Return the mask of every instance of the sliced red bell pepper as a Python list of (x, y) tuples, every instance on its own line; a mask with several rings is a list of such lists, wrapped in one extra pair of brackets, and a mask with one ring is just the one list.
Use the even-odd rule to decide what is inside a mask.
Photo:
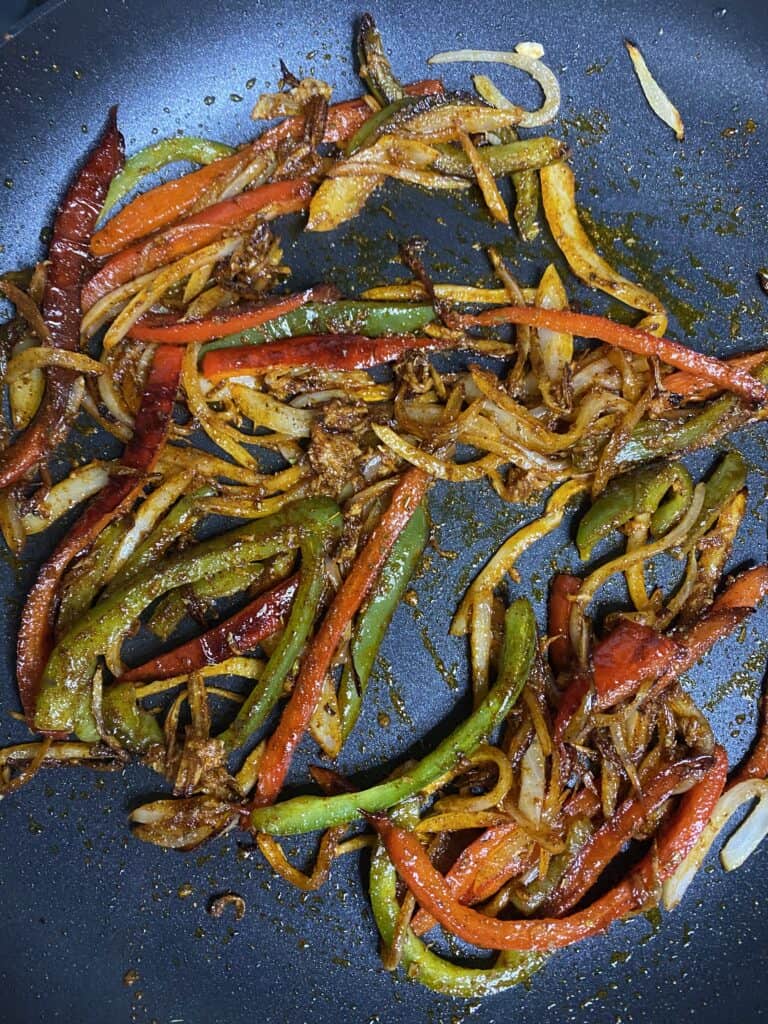
[(566, 917), (534, 920), (498, 920), (464, 906), (455, 899), (444, 879), (431, 863), (417, 836), (398, 827), (385, 814), (365, 815), (379, 834), (398, 872), (423, 908), (429, 912), (448, 930), (468, 942), (487, 949), (548, 950), (563, 947), (603, 931), (612, 923), (642, 906), (658, 882), (669, 876), (688, 853), (706, 824), (723, 789), (727, 773), (727, 758), (722, 748), (716, 748), (714, 763), (706, 777), (683, 796), (675, 813), (660, 831), (656, 846), (624, 880), (585, 909)]
[(553, 725), (553, 739), (558, 744), (562, 744), (564, 736), (574, 716), (592, 687), (592, 683), (590, 675), (584, 671), (575, 675), (562, 694)]
[(175, 314), (162, 314), (146, 316), (138, 321), (129, 332), (129, 338), (146, 342), (166, 344), (186, 344), (212, 340), (258, 326), (299, 308), (309, 302), (328, 302), (338, 297), (337, 288), (327, 285), (322, 285), (290, 295), (270, 298), (258, 303), (243, 304), (216, 310), (204, 318), (181, 321)]
[(82, 290), (82, 307), (87, 311), (100, 298), (124, 283), (150, 271), (163, 266), (219, 239), (229, 230), (240, 225), (250, 217), (269, 205), (277, 204), (284, 213), (293, 212), (306, 206), (311, 198), (312, 184), (308, 179), (299, 178), (266, 184), (210, 206), (167, 229), (111, 257), (98, 272), (92, 276)]
[[(75, 351), (79, 348), (81, 314), (80, 291), (86, 267), (88, 247), (100, 209), (112, 179), (123, 165), (123, 139), (117, 128), (115, 107), (109, 111), (106, 127), (70, 186), (56, 213), (53, 226), (41, 312), (48, 329), (52, 347)], [(0, 457), (0, 488), (5, 488), (19, 480), (26, 472), (44, 461), (68, 431), (75, 373), (64, 368), (50, 367), (46, 369), (46, 391), (34, 419), (22, 434)]]
[(201, 362), (202, 375), (214, 382), (239, 374), (262, 373), (276, 367), (312, 366), (335, 370), (363, 369), (397, 359), (410, 350), (432, 350), (458, 347), (456, 341), (449, 338), (407, 335), (393, 335), (374, 338), (349, 334), (329, 334), (325, 335), (308, 335), (263, 344), (220, 349), (205, 353)]
[(55, 610), (60, 581), (66, 569), (73, 559), (86, 550), (106, 525), (133, 504), (146, 482), (146, 475), (152, 471), (166, 440), (180, 375), (183, 350), (169, 347), (155, 350), (137, 417), (134, 436), (128, 443), (120, 460), (123, 467), (135, 472), (113, 477), (59, 544), (41, 569), (24, 605), (17, 642), (17, 677), (21, 701), (28, 722), (33, 723), (36, 697), (40, 680), (52, 648)]
[(294, 753), (306, 730), (321, 694), (323, 683), (345, 631), (373, 588), (392, 547), (424, 496), (430, 484), (430, 476), (414, 466), (403, 474), (393, 490), (389, 506), (381, 517), (336, 594), (302, 661), (292, 693), (275, 730), (269, 740), (260, 766), (255, 806), (273, 804), (281, 789)]
[(641, 623), (622, 618), (610, 633), (594, 646), (592, 656), (592, 677), (597, 695), (597, 706), (602, 709), (607, 708), (632, 695), (645, 680), (656, 678), (682, 651), (681, 645), (674, 640)]
[(206, 665), (218, 664), (236, 653), (249, 651), (284, 626), (298, 583), (298, 576), (294, 575), (257, 597), (238, 612), (183, 645), (123, 673), (120, 682), (142, 682), (152, 680), (160, 680), (195, 671)]
[(642, 794), (629, 796), (587, 841), (570, 862), (560, 882), (544, 903), (542, 912), (559, 918), (578, 903), (591, 889), (607, 866), (646, 823), (651, 815), (665, 803), (683, 783), (698, 782), (714, 767), (714, 760), (709, 754), (685, 759), (661, 769), (644, 787)]
[[(666, 376), (663, 383), (666, 391), (686, 397), (707, 398), (717, 394), (722, 389), (702, 381), (701, 377), (688, 372), (679, 371)], [(723, 360), (726, 364), (749, 372), (768, 360), (768, 351), (761, 350)]]
[[(174, 179), (136, 197), (113, 217), (93, 237), (90, 250), (96, 255), (102, 257), (111, 255), (133, 242), (168, 225), (192, 210), (205, 192), (217, 182), (246, 167), (257, 155), (274, 147), (284, 140), (301, 139), (306, 120), (301, 116), (287, 118), (233, 155), (217, 160), (198, 170)], [(370, 108), (362, 98), (335, 104), (329, 107), (323, 139), (327, 143), (347, 142), (371, 114)], [(437, 80), (426, 80), (404, 87), (409, 95), (424, 95), (442, 92), (442, 83)]]
[(461, 326), (490, 326), (509, 323), (544, 328), (599, 340), (643, 356), (654, 356), (669, 365), (693, 374), (701, 380), (714, 383), (724, 390), (732, 391), (751, 403), (764, 404), (768, 401), (768, 389), (744, 369), (697, 352), (677, 342), (650, 334), (644, 331), (615, 322), (602, 316), (524, 306), (498, 307), (478, 314), (456, 317)]
[(583, 580), (569, 574), (562, 573), (554, 576), (550, 589), (548, 605), (548, 653), (551, 667), (555, 673), (566, 672), (574, 665), (575, 657), (570, 639), (569, 628), (570, 616), (573, 604), (572, 599), (578, 592)]

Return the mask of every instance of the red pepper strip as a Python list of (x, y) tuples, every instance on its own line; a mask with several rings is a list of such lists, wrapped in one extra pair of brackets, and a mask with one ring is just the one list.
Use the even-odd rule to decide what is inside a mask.
[(178, 385), (183, 353), (179, 348), (156, 349), (145, 387), (133, 437), (128, 443), (120, 460), (122, 466), (135, 472), (113, 477), (59, 544), (42, 568), (29, 594), (22, 614), (17, 643), (17, 678), (22, 705), (30, 726), (34, 720), (35, 702), (40, 679), (53, 645), (53, 626), (60, 579), (71, 561), (89, 547), (106, 525), (133, 504), (146, 483), (146, 474), (152, 471), (165, 441)]
[[(690, 373), (678, 371), (665, 377), (663, 382), (665, 390), (675, 394), (702, 399), (710, 397), (718, 393), (720, 388), (705, 384), (700, 377)], [(768, 357), (768, 350), (759, 351), (733, 357), (724, 361), (727, 365), (737, 367), (743, 370), (750, 371), (765, 362)]]
[(714, 759), (707, 754), (683, 760), (661, 769), (645, 787), (641, 795), (628, 797), (589, 839), (570, 862), (558, 885), (543, 904), (542, 911), (558, 918), (575, 906), (597, 881), (607, 866), (647, 822), (650, 816), (656, 811), (685, 783), (698, 782), (714, 767)]
[(548, 608), (548, 653), (552, 670), (556, 673), (564, 672), (571, 668), (574, 663), (574, 654), (569, 635), (569, 623), (572, 606), (572, 599), (578, 592), (581, 586), (582, 580), (572, 575), (563, 573), (554, 576), (550, 589)]
[(613, 321), (602, 316), (532, 307), (507, 306), (489, 310), (478, 314), (458, 316), (457, 320), (463, 327), (496, 325), (506, 323), (521, 324), (589, 337), (643, 356), (656, 356), (664, 363), (693, 374), (700, 379), (716, 384), (722, 389), (732, 391), (752, 403), (761, 404), (768, 402), (768, 389), (745, 370), (695, 351), (679, 343)]
[[(473, 902), (467, 898), (479, 870), (506, 838), (518, 831), (519, 826), (515, 823), (509, 823), (488, 828), (462, 851), (445, 876), (445, 881), (456, 899), (465, 905)], [(431, 929), (437, 922), (427, 911), (420, 910), (414, 916), (410, 925), (416, 935), (422, 935)]]
[(146, 342), (169, 344), (184, 344), (209, 341), (261, 325), (299, 308), (309, 302), (327, 302), (338, 298), (338, 291), (334, 286), (321, 285), (290, 295), (267, 299), (259, 303), (239, 305), (216, 310), (210, 315), (200, 319), (181, 320), (174, 314), (160, 314), (142, 317), (129, 332), (129, 338)]
[(269, 740), (260, 766), (255, 807), (273, 803), (281, 789), (295, 750), (305, 732), (320, 697), (324, 680), (346, 629), (375, 585), (381, 570), (395, 542), (424, 496), (430, 483), (430, 476), (414, 466), (403, 474), (393, 490), (389, 506), (380, 519), (335, 596), (302, 662), (295, 685), (277, 727)]
[[(80, 291), (87, 261), (87, 248), (111, 180), (123, 164), (123, 140), (116, 123), (116, 108), (112, 108), (108, 116), (106, 127), (70, 186), (56, 213), (48, 257), (48, 269), (41, 310), (53, 347), (74, 351), (79, 347), (81, 311)], [(33, 420), (24, 432), (0, 457), (0, 488), (8, 487), (44, 460), (67, 433), (69, 426), (68, 410), (76, 374), (63, 368), (49, 367), (46, 371), (46, 389), (44, 398)]]
[(471, 944), (490, 949), (547, 950), (563, 947), (603, 931), (613, 922), (640, 908), (657, 885), (671, 874), (690, 850), (706, 824), (723, 789), (727, 773), (727, 758), (722, 748), (716, 748), (714, 765), (706, 777), (683, 796), (676, 812), (660, 832), (656, 846), (623, 881), (584, 910), (560, 919), (554, 918), (534, 920), (498, 920), (464, 906), (455, 899), (444, 879), (432, 865), (417, 836), (398, 827), (384, 814), (364, 815), (380, 836), (398, 872), (423, 908), (427, 910), (448, 930)]
[(163, 266), (219, 239), (229, 230), (270, 204), (280, 204), (283, 213), (293, 212), (308, 205), (312, 191), (312, 184), (308, 179), (298, 178), (263, 185), (212, 205), (138, 244), (123, 250), (110, 258), (104, 265), (87, 283), (82, 291), (82, 306), (87, 311), (100, 298), (124, 283), (150, 271)]
[(668, 671), (656, 681), (649, 697), (654, 698), (705, 655), (717, 641), (728, 635), (749, 615), (768, 592), (768, 566), (764, 565), (746, 571), (736, 578), (716, 599), (710, 608), (694, 626), (684, 636), (676, 638), (681, 645), (682, 651)]
[(432, 350), (458, 347), (456, 341), (450, 338), (407, 335), (394, 335), (375, 338), (349, 334), (304, 335), (259, 345), (242, 346), (205, 352), (201, 364), (202, 374), (213, 382), (246, 373), (262, 373), (279, 366), (296, 367), (305, 365), (335, 370), (363, 369), (397, 359), (410, 350)]
[(168, 652), (127, 671), (121, 676), (120, 681), (144, 682), (151, 680), (161, 680), (195, 671), (205, 665), (217, 664), (237, 653), (248, 651), (283, 627), (298, 584), (298, 576), (294, 575), (256, 598), (241, 610), (188, 642)]
[[(284, 140), (301, 138), (304, 130), (304, 117), (289, 117), (231, 156), (225, 157), (195, 171), (167, 182), (136, 197), (94, 234), (91, 244), (93, 254), (100, 257), (112, 255), (131, 243), (170, 224), (193, 209), (202, 196), (219, 181), (245, 168), (258, 153), (271, 149)], [(371, 109), (362, 98), (329, 106), (323, 140), (327, 144), (347, 141), (371, 115)], [(424, 95), (443, 92), (442, 82), (436, 80), (427, 80), (404, 87), (409, 95)]]
[(592, 676), (597, 695), (597, 708), (605, 709), (634, 694), (645, 680), (656, 678), (681, 651), (681, 646), (676, 641), (641, 623), (623, 618), (608, 635), (594, 646), (592, 657)]
[(768, 775), (768, 694), (763, 694), (760, 707), (760, 725), (756, 740), (745, 762), (734, 775), (729, 783), (729, 788), (739, 782), (754, 779), (765, 779)]

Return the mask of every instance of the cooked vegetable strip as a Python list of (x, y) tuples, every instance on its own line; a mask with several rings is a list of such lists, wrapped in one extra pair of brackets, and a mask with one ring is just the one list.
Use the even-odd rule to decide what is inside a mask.
[(238, 653), (251, 650), (265, 639), (277, 632), (284, 624), (298, 585), (298, 578), (294, 576), (255, 599), (238, 612), (183, 645), (123, 673), (120, 680), (127, 682), (158, 680), (195, 671), (205, 665), (217, 664)]
[[(720, 389), (715, 386), (707, 384), (694, 374), (679, 371), (666, 376), (663, 382), (664, 388), (674, 394), (701, 399), (707, 398), (717, 394)], [(728, 364), (749, 371), (756, 369), (764, 365), (768, 360), (768, 353), (764, 349), (759, 351), (729, 358), (724, 361)]]
[[(123, 163), (123, 141), (116, 124), (116, 108), (109, 113), (106, 127), (57, 210), (53, 226), (41, 312), (49, 332), (51, 348), (77, 351), (80, 335), (80, 289), (86, 266), (87, 250), (101, 205), (111, 181)], [(46, 371), (46, 391), (35, 417), (19, 438), (0, 455), (0, 489), (15, 483), (33, 468), (41, 464), (66, 434), (79, 402), (76, 398), (75, 376), (70, 370), (52, 367)]]
[(292, 212), (303, 207), (309, 201), (311, 186), (305, 178), (271, 183), (213, 205), (181, 221), (176, 225), (138, 245), (123, 250), (111, 258), (88, 282), (82, 292), (83, 309), (89, 310), (96, 301), (130, 280), (163, 266), (216, 241), (232, 228), (245, 229), (247, 220), (271, 205), (280, 212)]
[(397, 359), (410, 350), (427, 350), (458, 347), (453, 337), (432, 337), (408, 335), (387, 335), (377, 338), (371, 338), (360, 335), (330, 334), (326, 335), (308, 335), (284, 341), (275, 341), (259, 346), (224, 348), (206, 352), (202, 360), (202, 373), (210, 381), (217, 382), (226, 378), (251, 373), (263, 373), (273, 368), (311, 366), (337, 370), (362, 369)]
[(603, 710), (634, 694), (643, 682), (655, 678), (681, 655), (681, 647), (676, 641), (641, 623), (623, 618), (610, 633), (592, 648), (592, 680), (597, 694), (597, 706)]
[(317, 303), (310, 302), (291, 312), (286, 313), (264, 323), (261, 327), (248, 329), (205, 344), (202, 352), (247, 345), (255, 345), (290, 337), (323, 334), (352, 334), (373, 337), (390, 334), (405, 334), (418, 332), (437, 318), (432, 305), (348, 300)]
[(542, 168), (540, 173), (542, 201), (549, 226), (555, 241), (565, 257), (573, 273), (587, 284), (604, 292), (625, 303), (650, 315), (645, 322), (649, 332), (661, 335), (666, 331), (667, 319), (663, 305), (651, 292), (618, 274), (595, 250), (581, 223), (575, 199), (575, 175), (568, 165), (561, 161)]
[(240, 305), (235, 307), (218, 310), (199, 320), (189, 319), (180, 320), (172, 315), (146, 317), (134, 324), (129, 333), (130, 338), (146, 342), (173, 344), (186, 344), (192, 342), (205, 342), (256, 328), (282, 317), (312, 301), (323, 302), (326, 296), (330, 299), (335, 297), (335, 289), (327, 286), (319, 286), (288, 296), (262, 302), (249, 307)]
[[(527, 980), (543, 964), (543, 958), (533, 954), (518, 957), (514, 954), (502, 954), (492, 968), (472, 968), (458, 966), (437, 955), (424, 945), (409, 928), (405, 935), (401, 955), (401, 962), (406, 972), (414, 975), (429, 988), (447, 995), (474, 998), (499, 992)], [(389, 946), (392, 941), (399, 911), (396, 892), (397, 874), (383, 847), (379, 845), (372, 856), (369, 889), (373, 912), (384, 945)]]
[(351, 658), (344, 667), (338, 697), (342, 743), (349, 736), (359, 716), (371, 672), (380, 646), (394, 613), (421, 558), (429, 533), (427, 515), (423, 505), (419, 505), (395, 542), (383, 567), (376, 585), (356, 619), (355, 628), (350, 647)]
[[(190, 213), (195, 206), (218, 181), (224, 180), (236, 170), (246, 168), (253, 158), (272, 149), (283, 140), (300, 138), (304, 130), (304, 116), (289, 117), (231, 156), (220, 159), (199, 170), (163, 184), (137, 197), (107, 222), (94, 236), (91, 243), (91, 251), (98, 256), (110, 256), (139, 239), (160, 229)], [(323, 141), (333, 143), (346, 141), (357, 130), (370, 114), (370, 109), (363, 99), (357, 99), (329, 106)], [(412, 95), (426, 95), (440, 92), (443, 88), (439, 81), (432, 79), (405, 86), (406, 92)]]
[(629, 877), (584, 910), (559, 919), (521, 920), (498, 920), (461, 905), (453, 897), (443, 878), (435, 869), (415, 836), (396, 826), (383, 814), (369, 814), (368, 819), (379, 834), (399, 874), (416, 896), (419, 903), (452, 933), (475, 945), (490, 949), (549, 950), (562, 947), (603, 931), (614, 921), (641, 907), (656, 878), (666, 878), (688, 852), (700, 834), (722, 790), (727, 769), (727, 760), (721, 748), (709, 775), (687, 793), (659, 841), (657, 849), (646, 856)]
[(550, 588), (548, 606), (548, 653), (553, 672), (565, 672), (571, 668), (575, 656), (571, 646), (568, 626), (572, 602), (581, 585), (581, 580), (573, 575), (560, 573), (554, 576)]
[(768, 399), (768, 389), (744, 370), (688, 348), (680, 343), (594, 315), (527, 307), (511, 307), (507, 306), (460, 318), (463, 327), (500, 325), (506, 323), (525, 324), (597, 339), (638, 355), (655, 356), (667, 364), (692, 373), (738, 395), (749, 402), (764, 405)]
[(644, 95), (654, 113), (673, 130), (678, 141), (682, 141), (685, 137), (685, 131), (683, 122), (679, 112), (655, 80), (648, 68), (642, 53), (632, 42), (625, 40), (625, 46), (629, 55), (641, 86)]
[(529, 602), (521, 599), (512, 604), (506, 613), (504, 635), (497, 680), (484, 700), (467, 719), (420, 762), (410, 768), (402, 777), (359, 792), (329, 797), (297, 797), (276, 805), (258, 807), (251, 812), (250, 825), (254, 831), (277, 835), (297, 834), (319, 830), (356, 819), (361, 811), (372, 811), (390, 807), (425, 789), (445, 773), (454, 770), (458, 759), (474, 750), (506, 715), (515, 703), (528, 677), (535, 650), (535, 622)]
[(17, 640), (17, 674), (20, 697), (29, 724), (35, 717), (38, 688), (52, 645), (54, 612), (61, 579), (71, 561), (88, 548), (110, 522), (124, 510), (130, 508), (146, 484), (146, 475), (154, 468), (166, 439), (177, 389), (181, 360), (179, 350), (170, 349), (156, 351), (144, 389), (144, 395), (135, 433), (119, 460), (127, 475), (115, 476), (89, 507), (42, 567), (25, 603)]
[(232, 155), (233, 149), (225, 144), (193, 136), (183, 136), (161, 140), (148, 146), (128, 159), (120, 172), (113, 180), (110, 186), (99, 217), (104, 219), (115, 205), (137, 186), (142, 178), (173, 162), (190, 162), (206, 165), (223, 157)]
[(380, 573), (396, 541), (419, 506), (430, 484), (429, 476), (417, 469), (410, 469), (399, 480), (392, 493), (390, 503), (343, 582), (304, 657), (291, 696), (275, 731), (270, 738), (260, 768), (256, 800), (258, 807), (272, 803), (279, 794), (296, 748), (304, 733), (318, 701), (321, 688), (343, 634), (376, 585)]

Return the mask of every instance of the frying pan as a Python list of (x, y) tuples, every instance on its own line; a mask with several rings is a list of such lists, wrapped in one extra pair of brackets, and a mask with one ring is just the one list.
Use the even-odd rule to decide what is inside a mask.
[[(48, 1021), (131, 1022), (411, 1022), (527, 1020), (611, 1024), (692, 1017), (704, 1022), (757, 1021), (766, 1017), (768, 914), (762, 888), (768, 849), (730, 877), (712, 856), (679, 909), (659, 922), (641, 917), (553, 958), (529, 985), (481, 1003), (446, 999), (382, 970), (365, 893), (365, 865), (343, 858), (322, 893), (302, 896), (279, 880), (233, 836), (191, 854), (170, 854), (130, 839), (125, 814), (137, 799), (158, 792), (157, 779), (135, 766), (120, 775), (43, 771), (28, 788), (2, 802), (0, 836), (0, 1018), (8, 1024)], [(522, 39), (540, 40), (563, 85), (563, 115), (554, 130), (568, 135), (583, 204), (592, 210), (608, 257), (631, 272), (641, 265), (671, 305), (674, 333), (711, 352), (764, 346), (767, 305), (754, 274), (764, 256), (767, 8), (746, 0), (645, 4), (602, 0), (565, 4), (552, 0), (404, 5), (382, 0), (373, 9), (402, 78), (422, 78), (427, 54), (456, 46), (509, 47)], [(248, 108), (258, 91), (276, 84), (279, 56), (295, 71), (329, 78), (339, 98), (359, 92), (350, 53), (353, 27), (362, 7), (344, 0), (322, 5), (305, 0), (162, 4), (149, 0), (57, 0), (29, 17), (0, 51), (0, 219), (4, 269), (41, 257), (41, 236), (69, 174), (97, 133), (108, 105), (117, 101), (129, 151), (180, 130), (238, 143), (249, 136)], [(458, 591), (501, 539), (536, 510), (504, 505), (484, 485), (434, 489), (432, 512), (439, 546), (460, 553), (454, 561), (433, 554), (418, 583), (419, 609), (399, 608), (368, 697), (368, 708), (340, 767), (366, 780), (409, 753), (423, 752), (465, 711), (466, 659), (462, 645), (446, 633)], [(527, 248), (479, 213), (476, 200), (462, 206), (393, 185), (376, 197), (366, 214), (338, 236), (302, 240), (289, 228), (296, 285), (327, 278), (348, 289), (398, 274), (396, 243), (416, 231), (426, 236), (440, 277), (489, 280), (487, 266), (472, 244), (500, 244), (525, 282), (534, 281), (547, 260), (546, 244)], [(768, 615), (761, 609), (741, 637), (722, 645), (689, 680), (735, 762), (749, 746), (765, 661)], [(12, 658), (20, 601), (52, 539), (33, 547), (22, 566), (0, 559), (2, 699), (5, 712), (16, 707)], [(734, 440), (750, 461), (750, 505), (732, 565), (766, 560), (764, 434), (751, 428)], [(685, 118), (688, 139), (680, 145), (644, 104), (622, 45), (625, 35), (635, 39)], [(576, 567), (571, 523), (549, 544), (530, 551), (521, 564), (522, 590), (533, 594), (539, 613), (552, 567)], [(209, 899), (227, 890), (243, 895), (248, 909), (241, 921), (206, 914)], [(24, 728), (3, 714), (0, 741), (22, 738)], [(527, 103), (536, 99), (529, 82), (503, 79)], [(468, 67), (447, 68), (448, 81), (467, 83)], [(699, 474), (712, 465), (712, 453), (691, 460)], [(380, 708), (392, 717), (386, 730), (375, 719)]]

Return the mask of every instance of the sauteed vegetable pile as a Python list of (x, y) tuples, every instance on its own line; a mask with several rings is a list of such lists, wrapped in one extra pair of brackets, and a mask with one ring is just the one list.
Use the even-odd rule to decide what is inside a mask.
[[(17, 649), (18, 695), (33, 738), (0, 751), (2, 793), (15, 792), (46, 766), (120, 767), (137, 757), (166, 780), (172, 793), (132, 811), (132, 833), (142, 841), (185, 851), (236, 828), (246, 832), (277, 874), (305, 891), (321, 887), (341, 855), (371, 848), (369, 893), (385, 965), (445, 993), (476, 996), (520, 982), (541, 967), (547, 955), (660, 902), (672, 909), (733, 812), (756, 801), (720, 853), (727, 871), (743, 863), (768, 832), (768, 730), (764, 724), (747, 762), (734, 769), (680, 677), (714, 645), (740, 628), (768, 591), (768, 564), (729, 575), (729, 557), (747, 507), (747, 465), (728, 434), (768, 416), (768, 352), (718, 359), (670, 338), (665, 307), (651, 291), (619, 274), (596, 250), (580, 219), (567, 146), (541, 130), (558, 115), (560, 89), (536, 42), (507, 52), (469, 50), (434, 55), (429, 61), (505, 65), (534, 78), (544, 98), (536, 111), (517, 106), (484, 74), (474, 75), (474, 92), (452, 92), (437, 78), (403, 85), (396, 77), (372, 17), (364, 15), (356, 42), (363, 97), (334, 103), (330, 84), (282, 70), (281, 91), (260, 97), (252, 116), (276, 122), (238, 150), (200, 137), (167, 138), (125, 160), (116, 108), (60, 201), (46, 260), (0, 279), (15, 316), (2, 326), (2, 372), (8, 400), (0, 456), (0, 527), (9, 549), (21, 557), (27, 538), (68, 517), (69, 527), (39, 570), (20, 616)], [(419, 761), (405, 761), (366, 789), (331, 767), (357, 725), (381, 643), (433, 540), (427, 499), (435, 480), (493, 488), (499, 503), (526, 505), (528, 521), (493, 552), (452, 609), (451, 634), (469, 651), (461, 723)], [(534, 285), (519, 283), (494, 248), (488, 252), (494, 288), (439, 282), (427, 272), (421, 240), (401, 239), (405, 281), (346, 296), (330, 281), (293, 291), (281, 221), (297, 213), (318, 237), (355, 218), (386, 178), (423, 190), (471, 193), (491, 217), (528, 242), (550, 233), (571, 273), (549, 264)], [(548, 621), (538, 625), (516, 562), (575, 511), (580, 574), (555, 573), (549, 582)], [(61, 466), (61, 444), (94, 424), (123, 444), (121, 457)], [(424, 943), (436, 927), (498, 956), (484, 969), (451, 964)], [(682, 120), (633, 46), (630, 51), (650, 106), (682, 137)], [(279, 837), (319, 833), (315, 862), (307, 871), (289, 862)], [(634, 325), (577, 309), (589, 289), (605, 293), (634, 315)], [(598, 620), (592, 617), (601, 589), (620, 578), (630, 603)], [(138, 633), (156, 638), (156, 657), (129, 665), (126, 644)], [(299, 745), (316, 745), (311, 781), (289, 774)], [(200, 166), (140, 192), (145, 178), (170, 163)], [(713, 467), (697, 480), (682, 457), (706, 447)], [(664, 562), (675, 584), (667, 591), (649, 585), (650, 570)]]

